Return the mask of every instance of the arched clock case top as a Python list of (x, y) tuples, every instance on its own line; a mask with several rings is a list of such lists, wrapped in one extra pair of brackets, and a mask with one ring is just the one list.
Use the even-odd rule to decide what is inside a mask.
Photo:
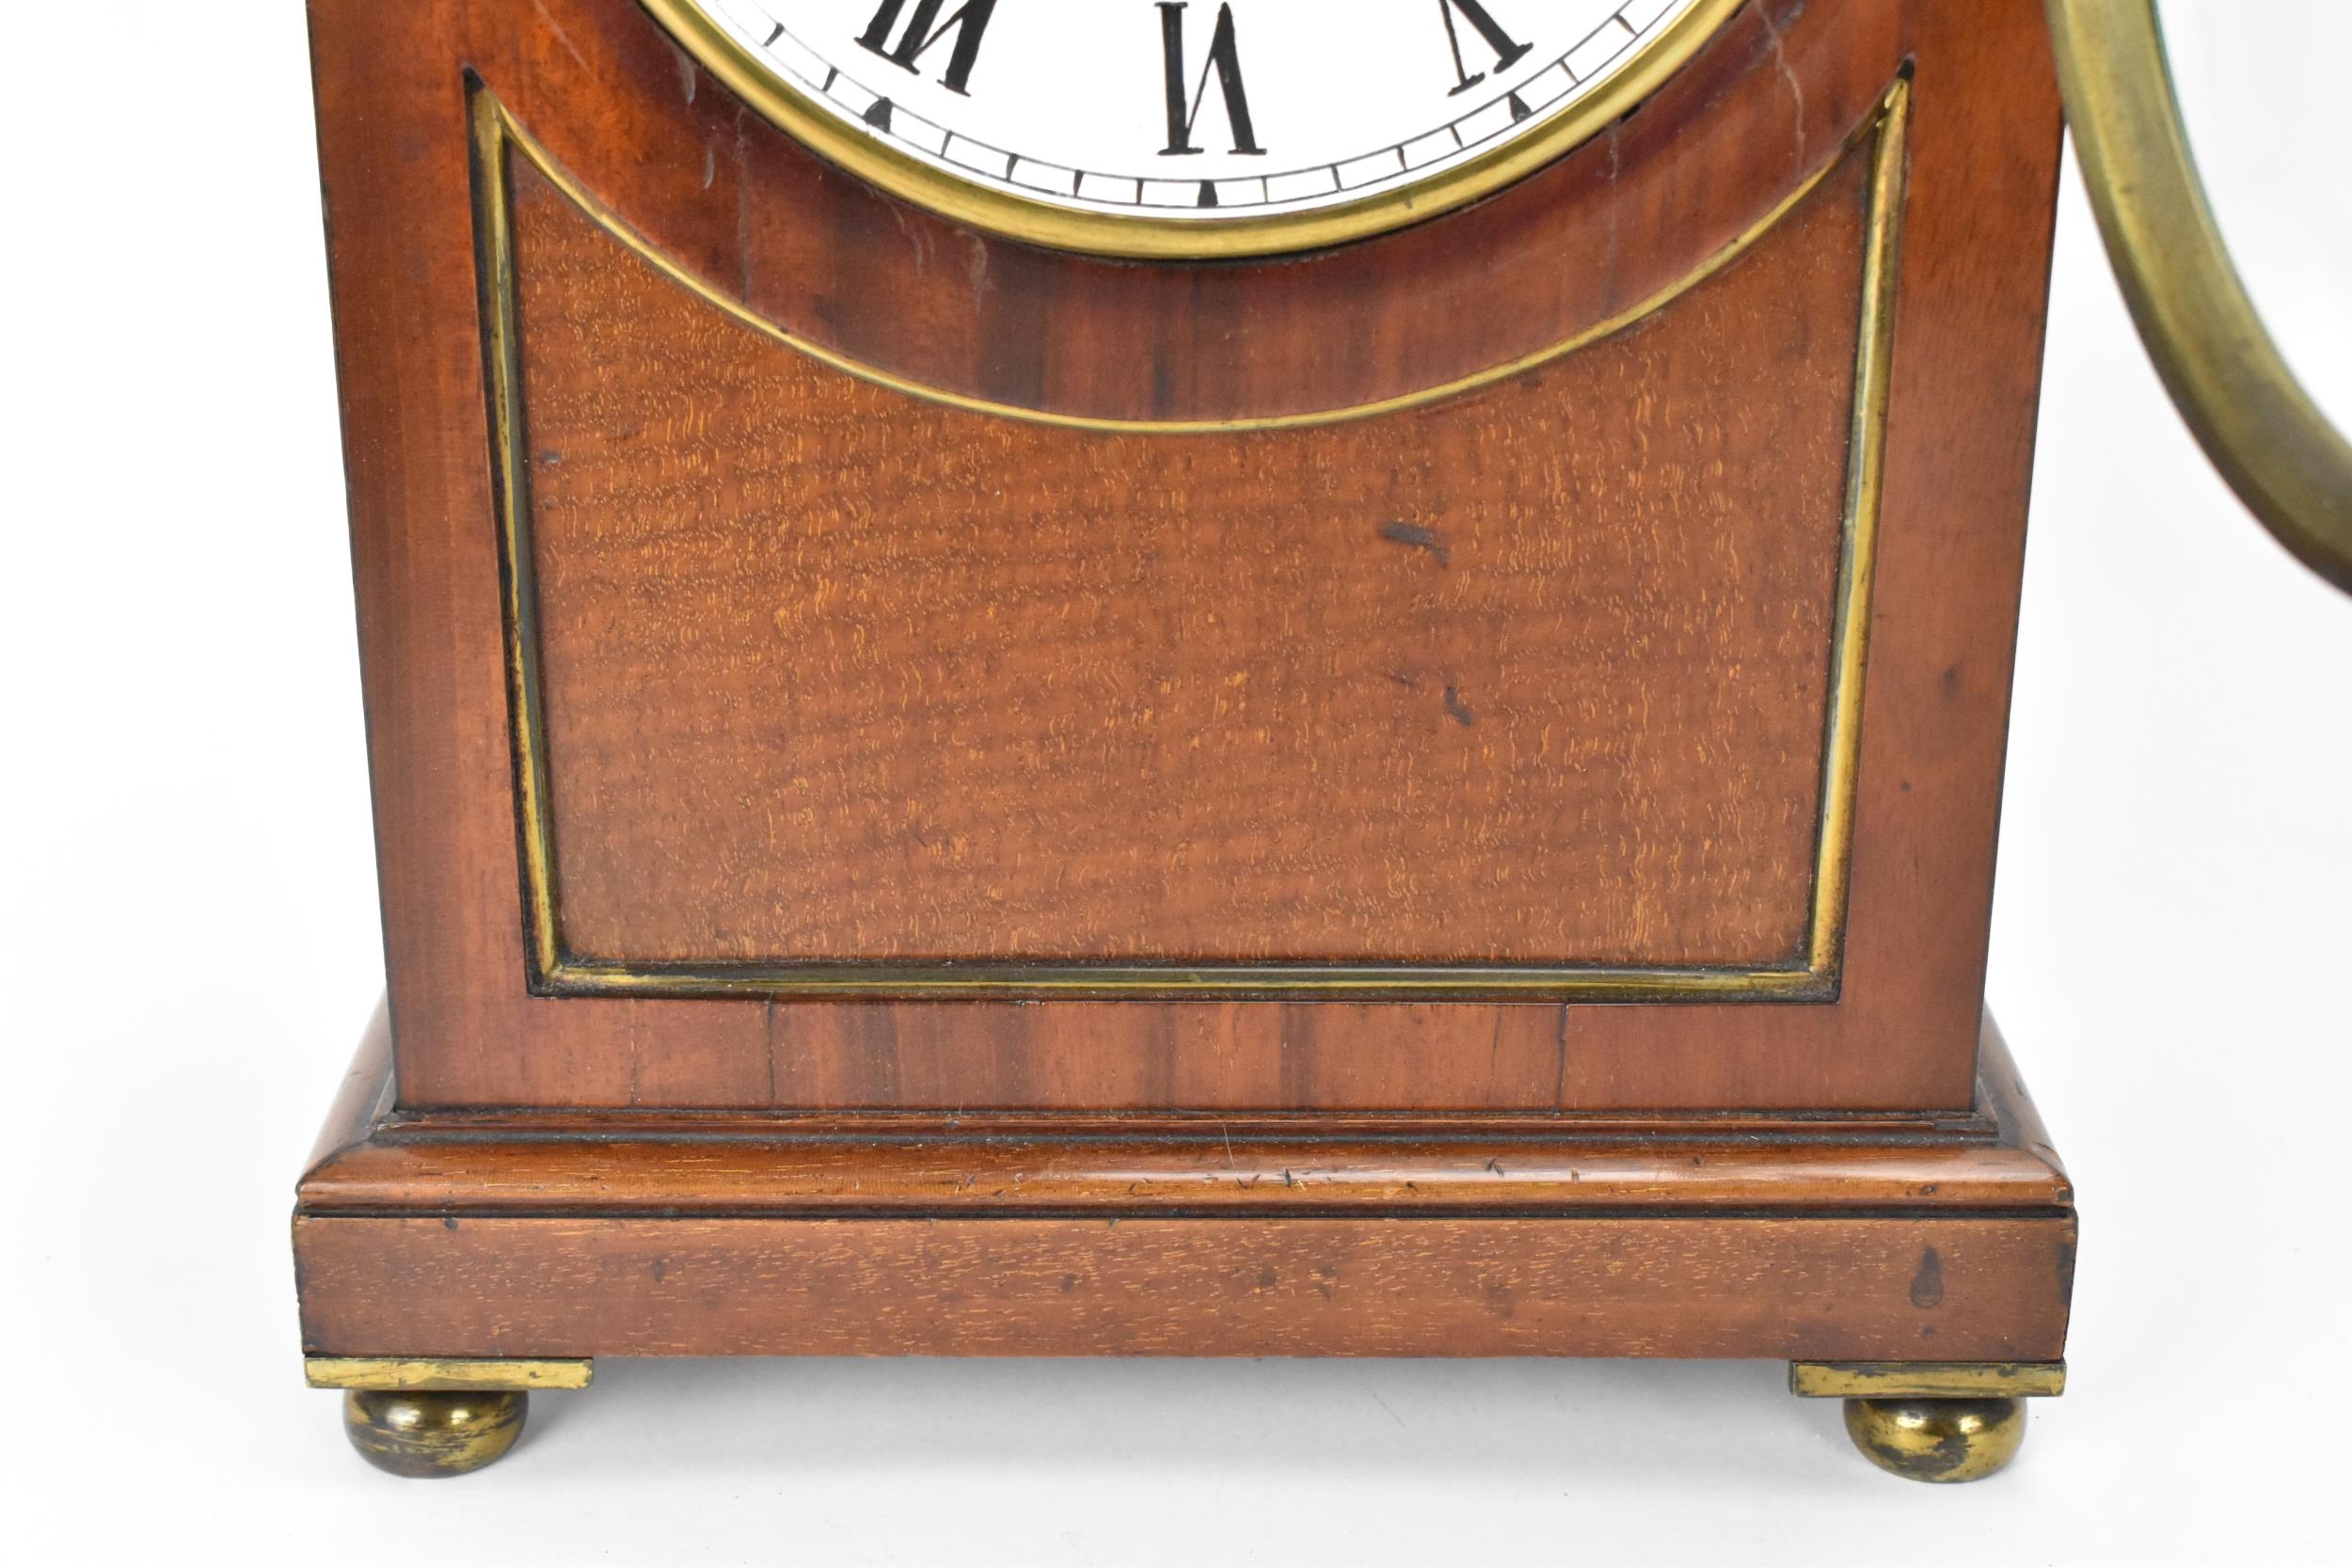
[[(2036, 20), (1990, 10), (1963, 26), (1941, 7), (1743, 7), (1669, 84), (1606, 135), (1504, 192), (1423, 224), (1299, 257), (1199, 263), (1111, 261), (993, 238), (895, 199), (808, 153), (712, 82), (633, 4), (564, 0), (553, 27), (495, 25), (446, 8), (342, 11), (322, 40), (321, 89), (332, 117), (363, 103), (381, 134), (366, 143), (329, 140), (327, 167), (342, 288), (380, 278), (382, 303), (345, 316), (348, 418), (403, 427), (398, 443), (354, 441), (356, 539), (405, 1080), (425, 1103), (627, 1102), (629, 1038), (684, 1027), (698, 1043), (663, 1072), (711, 1104), (1449, 1103), (1467, 1108), (1965, 1104), (2028, 425), (2014, 408), (2004, 367), (2038, 332), (2034, 265), (1968, 245), (1989, 213), (2035, 203), (1982, 150), (2005, 122), (1961, 113), (1997, 82), (2028, 121), (2051, 113)], [(1758, 230), (1852, 269), (1834, 319), (1852, 332), (1859, 308), (1867, 157), (1851, 152), (1915, 61), (1899, 283), (1892, 293), (1881, 530), (1851, 816), (1852, 856), (1835, 1003), (1675, 1007), (1070, 1003), (947, 1013), (881, 1000), (839, 1013), (819, 1003), (530, 994), (528, 835), (518, 831), (492, 427), (497, 397), (479, 348), (419, 325), (461, 320), (488, 342), (476, 221), (474, 106), (485, 97), (644, 250), (708, 291), (701, 343), (758, 335), (738, 314), (799, 344), (947, 396), (1080, 420), (1215, 422), (1288, 418), (1412, 396), (1540, 354), (1671, 292)], [(1851, 356), (1820, 438), (1786, 450), (1819, 475), (1803, 504), (1760, 500), (1742, 515), (1812, 534), (1825, 611), (1834, 600), (1851, 413)], [(1571, 396), (1570, 383), (1630, 355), (1629, 367), (1694, 327), (1728, 345), (1771, 313), (1711, 318), (1696, 292), (1534, 373), (1471, 392)], [(1514, 706), (1472, 688), (1455, 701), (1482, 721), (1465, 731), (1439, 669), (1399, 687), (1415, 751), (1507, 739)], [(1443, 573), (1412, 594), (1505, 582), (1362, 526), (1380, 558)], [(1486, 1042), (1483, 1066), (1451, 1048), (1416, 1045), (1429, 1031)], [(1198, 1026), (1238, 1031), (1217, 1054), (1183, 1045)], [(332, 201), (337, 182), (374, 182), (368, 211)], [(1775, 213), (1835, 165), (1804, 211), (1772, 225)], [(518, 1030), (517, 1047), (483, 1053), (465, 1044)], [(1613, 396), (1587, 406), (1621, 418), (1640, 405)]]
[[(2026, 11), (1979, 11), (1968, 29), (1939, 7), (1744, 6), (1639, 110), (1567, 156), (1470, 207), (1327, 252), (1208, 263), (1137, 263), (1027, 245), (969, 230), (877, 190), (797, 146), (685, 56), (634, 4), (565, 0), (554, 29), (417, 12), (338, 11), (321, 64), (328, 115), (363, 105), (382, 133), (347, 150), (329, 137), (329, 182), (373, 181), (364, 214), (332, 203), (340, 277), (383, 278), (381, 304), (344, 320), (347, 418), (400, 428), (398, 441), (354, 444), (356, 530), (403, 1072), (420, 1102), (628, 1102), (631, 1041), (676, 1026), (699, 1044), (662, 1071), (707, 1105), (1452, 1105), (1461, 1110), (1705, 1105), (1967, 1105), (2026, 434), (1993, 369), (2041, 329), (2016, 307), (2031, 261), (1966, 240), (1990, 211), (2033, 217), (2033, 184), (1978, 150), (2010, 132), (1959, 108), (1999, 81), (2021, 125), (2047, 116), (2046, 79), (2017, 71), (2041, 44)], [(531, 833), (518, 829), (493, 364), (485, 377), (497, 292), (484, 292), (475, 108), (488, 103), (697, 311), (692, 341), (745, 344), (770, 334), (928, 395), (1088, 424), (1199, 425), (1149, 442), (1269, 442), (1283, 430), (1216, 432), (1414, 400), (1641, 318), (1525, 374), (1401, 416), (1564, 395), (1580, 379), (1712, 333), (1744, 374), (1740, 333), (1788, 325), (1788, 352), (1843, 368), (1821, 400), (1775, 397), (1817, 432), (1783, 449), (1808, 499), (1776, 500), (1714, 486), (1736, 529), (1803, 529), (1820, 581), (1807, 609), (1822, 692), (1829, 674), (1840, 514), (1854, 489), (1852, 339), (1862, 314), (1870, 159), (1890, 85), (1912, 81), (1899, 287), (1887, 288), (1885, 467), (1836, 990), (1800, 979), (1794, 993), (1836, 1000), (1772, 1008), (1682, 1000), (1675, 1008), (1066, 1001), (957, 1013), (876, 998), (854, 1012), (755, 994), (741, 1000), (532, 993)], [(1507, 744), (1518, 713), (1537, 712), (1488, 683), (1397, 667), (1395, 721), (1414, 755)], [(1819, 318), (1788, 309), (1716, 318), (1707, 290), (1739, 286), (1742, 265), (1794, 245), (1788, 264), (1847, 269), (1844, 299)], [(1363, 513), (1370, 556), (1426, 579), (1391, 585), (1414, 617), (1441, 612), (1427, 595), (1532, 579), (1438, 556), (1377, 532), (1407, 513)], [(1791, 873), (1816, 864), (1825, 714), (1796, 758)], [(744, 953), (637, 942), (637, 953), (582, 942), (567, 957), (735, 961)], [(1760, 969), (1829, 972), (1751, 942), (1692, 952), (1707, 966), (1749, 944)], [(560, 503), (581, 461), (528, 477), (543, 505)], [(1697, 409), (1674, 416), (1677, 437), (1740, 426)], [(1629, 420), (1643, 400), (1603, 396), (1576, 417)], [(1580, 462), (1610, 451), (1596, 426), (1560, 450)], [(1612, 965), (1612, 954), (1562, 946), (1533, 958)], [(1556, 606), (1498, 626), (1571, 626)], [(1187, 1049), (1195, 1026), (1229, 1040), (1214, 1054)], [(1730, 385), (1692, 361), (1692, 396)], [(1704, 286), (1641, 317), (1727, 255)], [(516, 1031), (510, 1052), (462, 1043)]]

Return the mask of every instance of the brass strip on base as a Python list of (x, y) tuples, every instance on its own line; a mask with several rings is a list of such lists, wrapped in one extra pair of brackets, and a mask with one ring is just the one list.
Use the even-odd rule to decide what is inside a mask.
[(593, 1361), (586, 1359), (496, 1359), (345, 1357), (311, 1356), (305, 1359), (307, 1381), (311, 1387), (368, 1391), (518, 1391), (585, 1388), (593, 1379)]
[(2058, 1396), (2064, 1392), (2067, 1368), (2063, 1361), (2045, 1362), (1917, 1363), (1897, 1362), (1789, 1363), (1789, 1392), (1802, 1397), (1886, 1400), (1949, 1399), (1974, 1400)]

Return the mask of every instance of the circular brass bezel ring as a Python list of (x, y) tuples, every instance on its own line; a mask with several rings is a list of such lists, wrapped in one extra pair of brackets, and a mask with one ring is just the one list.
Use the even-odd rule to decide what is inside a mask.
[(1136, 259), (1200, 260), (1258, 256), (1323, 248), (1422, 221), (1491, 194), (1581, 145), (1651, 95), (1692, 56), (1746, 0), (1700, 0), (1639, 48), (1633, 60), (1539, 129), (1412, 182), (1326, 208), (1230, 218), (1188, 219), (1079, 209), (1020, 196), (963, 179), (856, 130), (817, 104), (707, 15), (697, 0), (639, 0), (642, 6), (693, 60), (765, 118), (822, 157), (890, 193), (958, 222), (1045, 247)]

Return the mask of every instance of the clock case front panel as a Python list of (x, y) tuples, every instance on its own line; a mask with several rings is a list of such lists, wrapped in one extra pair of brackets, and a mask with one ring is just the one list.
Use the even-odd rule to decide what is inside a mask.
[(2058, 123), (2037, 8), (2026, 3), (1750, 5), (1653, 101), (1578, 151), (1497, 197), (1411, 229), (1314, 255), (1194, 264), (1076, 257), (990, 236), (904, 205), (820, 162), (726, 94), (628, 0), (381, 6), (312, 7), (401, 1106), (834, 1113), (1319, 1113), (1487, 1120), (1640, 1111), (1969, 1118)]
[(2035, 0), (1754, 0), (1657, 96), (1594, 143), (1498, 196), (1412, 229), (1319, 254), (1204, 265), (1092, 260), (990, 237), (894, 201), (808, 154), (716, 87), (628, 0), (312, 0), (312, 30), (390, 990), (299, 1190), (294, 1242), (310, 1354), (410, 1358), (827, 1353), (1629, 1354), (2023, 1362), (2062, 1354), (2075, 1241), (2071, 1192), (1979, 1001), (2058, 147), (2058, 106)]

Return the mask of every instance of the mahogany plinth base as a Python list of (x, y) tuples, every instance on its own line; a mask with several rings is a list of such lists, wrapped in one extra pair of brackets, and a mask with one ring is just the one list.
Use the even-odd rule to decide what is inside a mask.
[(751, 1354), (1558, 1355), (1762, 1358), (1858, 1364), (1892, 1397), (1906, 1392), (1888, 1369), (2057, 1363), (2063, 1354), (2076, 1232), (2072, 1193), (1995, 1032), (1985, 1030), (1978, 1106), (1962, 1116), (1581, 1117), (775, 1117), (680, 1113), (396, 1112), (379, 1025), (300, 1193), (294, 1227), (306, 1351), (314, 1357), (426, 1359)]

